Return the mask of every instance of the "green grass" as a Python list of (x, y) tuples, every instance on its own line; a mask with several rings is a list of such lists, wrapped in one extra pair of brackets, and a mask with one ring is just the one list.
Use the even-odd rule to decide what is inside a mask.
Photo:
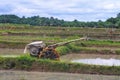
[(62, 46), (55, 49), (59, 52), (57, 53), (60, 53), (62, 55), (64, 55), (68, 53), (70, 53), (71, 50), (66, 46)]
[(68, 44), (70, 45), (62, 46), (58, 47), (56, 50), (62, 55), (68, 54), (71, 53), (78, 53), (83, 52), (91, 54), (93, 53), (96, 54), (115, 54), (120, 55), (120, 49), (116, 49), (113, 51), (110, 49), (105, 48), (99, 49), (90, 47), (86, 47), (78, 46), (74, 44)]
[[(11, 33), (15, 34), (14, 33), (18, 34), (25, 33), (23, 34), (27, 33), (41, 35), (45, 34), (43, 35), (54, 36), (58, 35), (61, 36), (73, 36), (71, 35), (77, 36), (92, 35), (90, 36), (95, 35), (104, 35), (102, 36), (107, 35), (109, 35), (109, 29), (103, 28), (86, 28), (72, 27), (54, 27), (40, 26), (33, 26), (22, 24), (24, 25), (20, 24), (22, 25), (16, 24), (0, 24), (0, 31), (1, 35), (3, 33)], [(120, 34), (120, 29), (116, 29), (114, 33), (115, 34)]]
[[(120, 42), (106, 41), (82, 41), (80, 42), (75, 42), (74, 44), (74, 42), (68, 45), (62, 46), (57, 47), (57, 48), (56, 50), (63, 55), (63, 54), (67, 54), (71, 52), (75, 53), (83, 51), (89, 53), (98, 53), (102, 54), (100, 53), (105, 54), (118, 54), (119, 56), (120, 52), (119, 48), (120, 46)], [(0, 43), (1, 47), (8, 48), (19, 48), (17, 49), (21, 48), (24, 48), (27, 43), (28, 45), (29, 41), (28, 42), (26, 41), (27, 42), (23, 41), (19, 42), (18, 40), (18, 43), (16, 39), (16, 42), (14, 41), (9, 42), (11, 41), (6, 42), (8, 41), (0, 41)], [(55, 39), (53, 38), (54, 39), (50, 38), (46, 38), (46, 39), (44, 37), (42, 41), (44, 41), (45, 40), (45, 42), (47, 45), (53, 44), (58, 42), (69, 41), (68, 39), (61, 39), (56, 37)], [(110, 49), (104, 47), (111, 47), (117, 48), (113, 51), (111, 50), (112, 48)], [(98, 49), (100, 48), (91, 47), (93, 46), (103, 47), (105, 48)]]
[(22, 57), (10, 58), (11, 57), (7, 58), (0, 57), (0, 69), (5, 69), (20, 70), (29, 70), (30, 72), (30, 70), (34, 71), (32, 70), (39, 71), (47, 71), (51, 72), (49, 71), (56, 72), (63, 72), (78, 73), (83, 73), (98, 74), (103, 74), (116, 75), (120, 75), (120, 66), (104, 66), (94, 65), (90, 65), (78, 63), (71, 63), (59, 61), (55, 61), (46, 59), (41, 59), (33, 58), (29, 56), (20, 56)]
[(82, 43), (83, 45), (84, 46), (88, 47), (86, 46), (90, 47), (93, 46), (104, 47), (108, 47), (106, 46), (111, 47), (120, 47), (120, 41), (116, 41), (108, 40), (90, 40), (86, 41), (81, 41), (81, 42), (81, 43), (77, 43), (75, 44), (79, 46), (79, 45), (83, 46), (80, 44)]

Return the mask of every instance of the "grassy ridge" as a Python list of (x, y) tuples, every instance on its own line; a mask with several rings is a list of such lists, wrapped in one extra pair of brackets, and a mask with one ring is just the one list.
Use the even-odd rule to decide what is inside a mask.
[(40, 40), (47, 42), (51, 42), (49, 41), (54, 42), (60, 42), (69, 40), (79, 38), (78, 36), (73, 36), (75, 37), (71, 36), (70, 36), (66, 38), (62, 38), (59, 36), (52, 36), (54, 37), (46, 36), (42, 37), (44, 36), (34, 36), (26, 35), (28, 36), (24, 35), (25, 36), (0, 36), (0, 41), (5, 41), (9, 42), (13, 41), (18, 42), (29, 42), (37, 40), (35, 41)]
[[(80, 52), (91, 53), (106, 54), (115, 54), (120, 55), (120, 51), (119, 46), (120, 48), (120, 42), (106, 41), (80, 41), (82, 42), (77, 42), (69, 44), (64, 46), (60, 46), (55, 49), (60, 53), (61, 53), (61, 55), (67, 54), (71, 52), (75, 53)], [(17, 49), (23, 48), (24, 50), (25, 45), (29, 43), (27, 42), (14, 42), (16, 41), (12, 42), (0, 41), (0, 47), (7, 48), (19, 48)], [(57, 43), (57, 41), (57, 39), (55, 42), (53, 39), (53, 42), (47, 41), (49, 42), (46, 42), (47, 45)], [(115, 49), (109, 48), (104, 48), (107, 47), (112, 47)], [(59, 41), (63, 42), (62, 41), (62, 39), (60, 40), (58, 40)], [(105, 47), (103, 48), (97, 48), (99, 47)], [(64, 41), (69, 41), (67, 39)], [(94, 46), (96, 47), (91, 47)]]
[(16, 42), (14, 41), (10, 42), (4, 41), (0, 41), (0, 48), (16, 48), (20, 49), (25, 47), (27, 43), (25, 42)]
[[(22, 24), (24, 25), (12, 24), (0, 24), (0, 47), (13, 48), (11, 47), (15, 48), (13, 47), (19, 48), (18, 44), (19, 46), (20, 44), (20, 48), (24, 48), (24, 47), (26, 44), (31, 42), (34, 41), (42, 40), (43, 41), (47, 44), (50, 45), (48, 44), (53, 44), (59, 42), (68, 41), (70, 40), (79, 38), (83, 36), (92, 36), (96, 35), (107, 36), (111, 35), (109, 33), (109, 29), (101, 28), (87, 28), (71, 27), (55, 27), (39, 26), (33, 26)], [(93, 40), (95, 41), (88, 41), (82, 42), (86, 47), (97, 46), (105, 47), (106, 46), (116, 47), (120, 47), (120, 42), (104, 41), (97, 41)], [(120, 34), (120, 29), (116, 29), (114, 32), (114, 34)], [(78, 46), (81, 45), (81, 42), (77, 42)]]
[(31, 71), (29, 70), (40, 71), (46, 71), (59, 72), (63, 72), (78, 73), (83, 73), (96, 74), (100, 74), (115, 75), (120, 75), (120, 66), (105, 66), (91, 65), (76, 63), (70, 63), (55, 61), (47, 60), (32, 58), (28, 56), (20, 56), (22, 57), (10, 58), (6, 58), (0, 57), (0, 69), (7, 69), (22, 70), (27, 70)]
[[(34, 26), (26, 25), (10, 24), (0, 24), (0, 35), (8, 34), (11, 35), (23, 35), (21, 34), (26, 35), (35, 35), (39, 36), (39, 35), (43, 36), (41, 35), (54, 36), (85, 36), (83, 35), (92, 36), (108, 36), (112, 35), (108, 32), (112, 29), (100, 28), (87, 28), (71, 27), (55, 27), (39, 26)], [(120, 29), (115, 29), (114, 34), (113, 32), (113, 36), (118, 35), (119, 35), (120, 33)], [(116, 36), (118, 37), (120, 36)]]
[(62, 54), (60, 55), (63, 55), (73, 52), (71, 53), (75, 53), (80, 52), (78, 53), (83, 52), (91, 54), (93, 53), (100, 54), (115, 54), (120, 55), (120, 49), (115, 49), (115, 50), (104, 48), (100, 49), (87, 47), (79, 46), (78, 46), (74, 44), (68, 44), (70, 45), (62, 46), (61, 46), (55, 49), (60, 53)]
[[(95, 45), (93, 46), (97, 45), (95, 46), (102, 46), (100, 47), (104, 46), (108, 46), (111, 47), (109, 46), (113, 47), (111, 46), (116, 47), (118, 47), (116, 46), (120, 47), (120, 41), (116, 41), (108, 40), (100, 40), (102, 41), (98, 40), (90, 40), (88, 41), (82, 41), (82, 43), (86, 46), (90, 46)], [(79, 43), (78, 45), (80, 45)]]
[[(75, 39), (79, 38), (81, 38), (77, 36), (71, 37), (73, 36), (65, 38), (57, 37), (58, 36), (54, 37), (43, 37), (39, 36), (41, 37), (36, 36), (38, 37), (34, 36), (9, 36), (11, 37), (6, 36), (2, 37), (4, 36), (0, 36), (0, 43), (3, 43), (3, 45), (6, 44), (6, 45), (9, 44), (14, 44), (19, 43), (17, 44), (24, 43), (26, 44), (31, 42), (34, 41), (42, 40), (43, 41), (47, 44), (52, 44), (60, 42), (63, 42)], [(80, 46), (87, 47), (95, 46), (98, 47), (96, 46), (101, 47), (108, 47), (106, 46), (111, 47), (120, 47), (120, 41), (105, 40), (90, 40), (86, 41), (83, 41), (75, 42), (76, 46)]]

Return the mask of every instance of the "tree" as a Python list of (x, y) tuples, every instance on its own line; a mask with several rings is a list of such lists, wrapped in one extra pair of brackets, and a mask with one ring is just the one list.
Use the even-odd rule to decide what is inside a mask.
[(19, 23), (20, 18), (18, 16), (14, 15), (0, 15), (0, 23)]
[(117, 18), (120, 18), (120, 13), (118, 13), (117, 16)]
[(56, 18), (52, 17), (48, 18), (49, 17), (42, 17), (38, 16), (26, 17), (24, 16), (21, 18), (15, 15), (10, 14), (8, 15), (0, 15), (0, 23), (6, 23), (21, 24), (27, 24), (37, 26), (54, 26), (58, 27), (56, 26), (67, 27), (101, 27), (99, 28), (103, 27), (102, 28), (106, 27), (104, 28), (117, 27), (117, 29), (120, 25), (120, 13), (118, 13), (116, 18), (112, 18), (114, 17), (109, 18), (105, 21), (98, 20), (100, 21), (96, 22), (91, 22), (93, 21), (89, 22), (82, 22), (75, 19), (74, 21), (68, 21), (60, 20)]
[(107, 22), (110, 22), (114, 24), (118, 21), (117, 18), (116, 18), (110, 17), (112, 18), (107, 19)]

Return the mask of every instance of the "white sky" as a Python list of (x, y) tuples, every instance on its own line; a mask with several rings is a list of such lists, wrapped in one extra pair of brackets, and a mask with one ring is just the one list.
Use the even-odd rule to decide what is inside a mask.
[(120, 0), (0, 0), (0, 14), (13, 14), (17, 15), (21, 17), (22, 16), (30, 17), (31, 16), (36, 16), (38, 15), (42, 17), (50, 17), (52, 16), (59, 19), (63, 19), (66, 20), (71, 21), (75, 19), (79, 20), (80, 21), (92, 21), (105, 20), (111, 17), (116, 17), (116, 16), (120, 11)]

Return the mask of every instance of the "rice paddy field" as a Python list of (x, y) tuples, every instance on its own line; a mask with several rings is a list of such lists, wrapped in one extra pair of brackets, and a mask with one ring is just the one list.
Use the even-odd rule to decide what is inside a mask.
[[(92, 53), (109, 54), (119, 54), (120, 50), (120, 29), (98, 28), (88, 28), (70, 27), (58, 27), (36, 26), (25, 25), (5, 24), (0, 24), (0, 49), (1, 53), (0, 54), (9, 55), (14, 54), (18, 55), (22, 54), (25, 46), (27, 44), (34, 41), (44, 41), (47, 45), (54, 44), (59, 42), (63, 42), (71, 40), (78, 39), (82, 37), (86, 37), (86, 36), (91, 40), (85, 41), (80, 41), (72, 43), (70, 43), (72, 44), (67, 46), (72, 47), (76, 50), (73, 51), (73, 53), (79, 52)], [(114, 32), (110, 33), (111, 29)], [(70, 50), (69, 52), (71, 52)]]
[[(82, 37), (86, 37), (87, 36), (89, 40), (85, 41), (82, 41), (74, 42), (64, 46), (59, 46), (56, 50), (60, 53), (61, 57), (61, 61), (68, 63), (69, 62), (72, 60), (77, 59), (82, 59), (97, 58), (101, 58), (108, 59), (112, 58), (120, 60), (120, 29), (106, 28), (88, 28), (70, 27), (56, 27), (38, 26), (23, 25), (11, 24), (0, 24), (0, 56), (12, 56), (14, 55), (18, 56), (23, 55), (23, 52), (26, 44), (27, 44), (34, 41), (44, 41), (47, 45), (54, 44), (59, 42), (63, 42), (71, 40), (78, 39)], [(0, 73), (0, 80), (6, 80), (5, 76), (11, 80), (17, 80), (15, 79), (22, 80), (30, 80), (29, 78), (30, 75), (34, 76), (33, 77), (33, 79), (31, 77), (31, 80), (35, 79), (36, 80), (39, 80), (39, 78), (43, 80), (56, 80), (56, 77), (58, 78), (57, 80), (120, 80), (120, 77), (117, 75), (105, 75), (99, 74), (101, 75), (85, 74), (81, 74), (61, 73), (56, 72), (58, 73), (32, 72), (20, 71), (20, 72), (8, 70), (4, 71), (5, 70), (1, 70)], [(45, 75), (45, 74), (49, 76), (45, 77), (47, 76), (39, 76), (38, 79), (36, 79), (34, 78), (35, 76), (40, 75)], [(10, 73), (11, 73), (17, 76), (16, 78), (11, 75)], [(84, 76), (88, 75), (87, 76), (89, 77), (82, 77)], [(22, 74), (25, 73), (23, 74), (27, 76), (23, 76)], [(17, 75), (21, 75), (21, 77)], [(67, 77), (72, 76), (69, 78)], [(58, 77), (61, 76), (63, 77)]]

